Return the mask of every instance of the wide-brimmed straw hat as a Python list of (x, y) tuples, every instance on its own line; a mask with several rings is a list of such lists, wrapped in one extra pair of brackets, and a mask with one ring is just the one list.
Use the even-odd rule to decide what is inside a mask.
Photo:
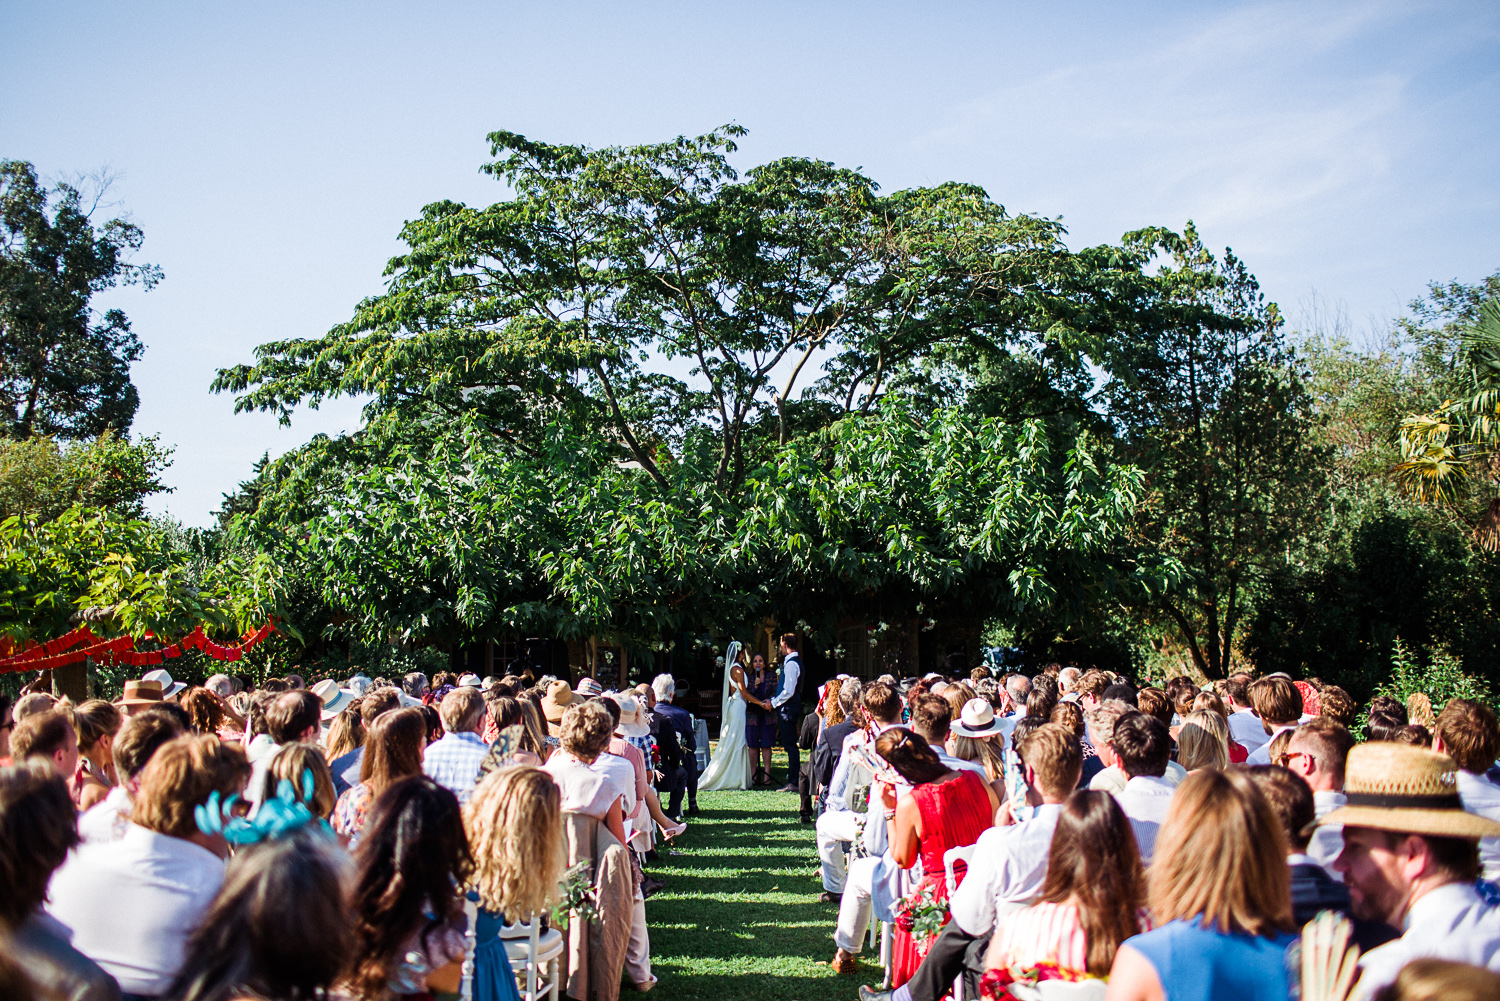
[(553, 683), (548, 689), (547, 693), (541, 701), (541, 706), (545, 719), (550, 723), (559, 723), (568, 707), (580, 701), (577, 695), (572, 691), (567, 682), (559, 680)]
[(952, 723), (949, 730), (955, 735), (973, 738), (982, 738), (1003, 732), (1003, 723), (995, 717), (993, 706), (986, 699), (976, 698), (967, 701), (962, 708), (959, 720)]
[(631, 695), (617, 694), (610, 697), (619, 705), (621, 717), (616, 732), (627, 738), (640, 738), (649, 735), (651, 729), (644, 719), (644, 712), (638, 699)]
[(1380, 740), (1351, 748), (1346, 763), (1345, 790), (1346, 803), (1318, 820), (1317, 826), (1334, 824), (1440, 837), (1478, 838), (1500, 836), (1500, 824), (1464, 810), (1457, 787), (1457, 764), (1452, 758), (1422, 748)]
[(161, 686), (163, 699), (168, 699), (181, 692), (188, 686), (183, 682), (175, 682), (169, 672), (164, 669), (156, 669), (143, 675), (142, 680), (156, 682)]
[(162, 687), (159, 681), (151, 680), (129, 680), (125, 682), (123, 696), (114, 704), (125, 706), (157, 704), (163, 701)]
[(312, 686), (311, 691), (321, 699), (323, 703), (321, 714), (324, 720), (332, 719), (340, 713), (355, 697), (352, 691), (341, 688), (335, 680), (325, 679)]

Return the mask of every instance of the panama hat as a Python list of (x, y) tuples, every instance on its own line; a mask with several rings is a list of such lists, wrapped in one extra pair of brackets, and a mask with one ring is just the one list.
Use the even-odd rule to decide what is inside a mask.
[(174, 681), (169, 672), (164, 669), (157, 669), (143, 675), (142, 680), (156, 682), (161, 686), (163, 699), (169, 699), (178, 694), (187, 687), (185, 683)]
[(311, 691), (321, 699), (323, 703), (321, 716), (325, 720), (334, 718), (353, 700), (354, 694), (346, 689), (341, 688), (335, 680), (328, 679), (319, 682), (312, 687)]
[(469, 687), (480, 688), (481, 682), (477, 675), (470, 673), (466, 673), (459, 678), (458, 687)]
[(952, 724), (950, 729), (953, 734), (964, 737), (979, 738), (1001, 733), (1003, 729), (1003, 723), (995, 717), (993, 706), (986, 699), (976, 698), (967, 701), (962, 708), (960, 719)]
[(1479, 838), (1500, 836), (1500, 824), (1465, 811), (1457, 787), (1457, 763), (1448, 756), (1414, 746), (1384, 741), (1361, 744), (1350, 750), (1346, 763), (1345, 804), (1316, 821), (1316, 826), (1335, 824), (1438, 837)]
[(559, 680), (555, 682), (549, 687), (546, 695), (540, 702), (545, 719), (550, 723), (560, 723), (567, 708), (580, 700), (576, 694), (571, 690), (567, 682)]
[(644, 713), (639, 701), (633, 695), (617, 694), (610, 697), (619, 705), (621, 717), (616, 731), (622, 736), (628, 738), (640, 738), (649, 735), (650, 727), (644, 720)]
[(152, 705), (162, 702), (162, 687), (159, 681), (151, 680), (130, 680), (125, 682), (123, 696), (114, 704), (123, 706), (144, 705)]

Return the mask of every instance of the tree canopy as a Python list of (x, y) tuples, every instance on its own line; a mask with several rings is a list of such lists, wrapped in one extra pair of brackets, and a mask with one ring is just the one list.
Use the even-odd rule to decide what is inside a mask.
[[(93, 438), (109, 430), (124, 433), (133, 421), (139, 399), (128, 369), (144, 350), (123, 311), (114, 308), (98, 314), (90, 303), (95, 294), (118, 285), (140, 284), (149, 289), (163, 277), (159, 268), (129, 260), (144, 238), (140, 227), (124, 218), (113, 218), (96, 227), (91, 217), (99, 201), (87, 206), (81, 189), (69, 183), (57, 183), (50, 198), (30, 163), (3, 160), (0, 164), (0, 418), (10, 436), (52, 435), (66, 439)], [(96, 195), (101, 197), (108, 181), (100, 181)]]

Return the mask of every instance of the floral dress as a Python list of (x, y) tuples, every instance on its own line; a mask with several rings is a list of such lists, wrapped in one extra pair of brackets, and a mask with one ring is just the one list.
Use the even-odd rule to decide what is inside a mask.
[(349, 839), (348, 847), (352, 850), (359, 838), (369, 809), (375, 798), (369, 786), (362, 782), (356, 784), (344, 792), (337, 800), (331, 819), (331, 824), (336, 832)]
[[(1047, 980), (1077, 982), (1092, 978), (1088, 971), (1088, 943), (1077, 904), (1040, 902), (1000, 917), (986, 955), (986, 971), (980, 985), (981, 996), (992, 1001), (1006, 1001), (1012, 997), (1008, 986), (1017, 983), (1030, 985)], [(1151, 927), (1145, 911), (1139, 911), (1138, 926), (1143, 932)]]

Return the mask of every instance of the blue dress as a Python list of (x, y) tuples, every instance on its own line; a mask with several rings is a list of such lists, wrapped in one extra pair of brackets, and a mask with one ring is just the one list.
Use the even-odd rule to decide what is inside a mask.
[(502, 917), (479, 907), (475, 924), (475, 938), (473, 986), (473, 1001), (520, 1001), (520, 994), (507, 955), (504, 942), (499, 936), (504, 923)]
[(1300, 966), (1289, 974), (1289, 967), (1300, 962), (1288, 948), (1301, 940), (1288, 932), (1271, 939), (1243, 934), (1221, 934), (1196, 922), (1178, 920), (1124, 941), (1154, 966), (1168, 1001), (1288, 1001), (1290, 982), (1300, 982)]

